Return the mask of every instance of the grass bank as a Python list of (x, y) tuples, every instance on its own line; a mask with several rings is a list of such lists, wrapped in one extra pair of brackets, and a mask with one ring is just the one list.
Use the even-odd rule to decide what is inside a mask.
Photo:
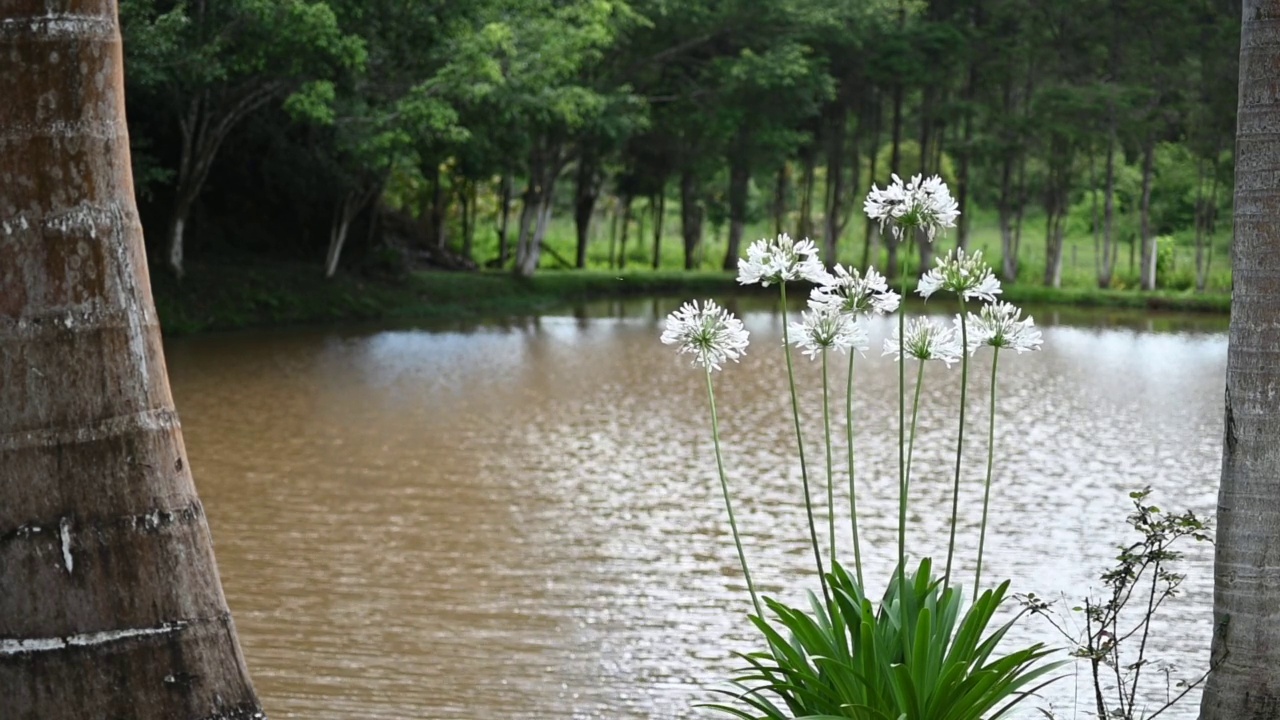
[[(653, 295), (699, 297), (762, 292), (759, 288), (741, 288), (731, 274), (715, 271), (640, 270), (620, 272), (543, 270), (531, 279), (519, 279), (507, 273), (423, 272), (400, 279), (366, 279), (344, 276), (325, 281), (315, 265), (272, 264), (246, 268), (241, 265), (196, 265), (181, 283), (160, 272), (153, 278), (155, 298), (163, 330), (170, 336), (218, 330), (363, 320), (445, 320), (471, 317), (526, 316), (588, 300)], [(1230, 295), (1163, 291), (1150, 293), (1073, 288), (1054, 289), (1022, 284), (1005, 286), (1005, 299), (1020, 304), (1134, 308), (1217, 313), (1230, 312)]]

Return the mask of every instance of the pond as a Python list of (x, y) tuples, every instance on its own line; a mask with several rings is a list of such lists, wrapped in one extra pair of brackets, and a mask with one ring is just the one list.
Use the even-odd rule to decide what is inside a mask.
[[(602, 304), (538, 318), (429, 328), (364, 327), (211, 335), (168, 342), (169, 368), (191, 461), (215, 539), (223, 581), (254, 680), (269, 714), (276, 719), (647, 718), (721, 717), (693, 707), (740, 664), (729, 653), (761, 647), (743, 617), (750, 607), (723, 512), (712, 449), (702, 375), (656, 339), (675, 299)], [(1001, 360), (997, 470), (983, 576), (1054, 601), (1068, 617), (1127, 536), (1128, 492), (1151, 485), (1156, 505), (1212, 515), (1219, 471), (1226, 342), (1225, 318), (1039, 310), (1045, 351)], [(752, 572), (764, 593), (797, 604), (814, 585), (782, 358), (780, 318), (771, 304), (742, 301), (737, 306), (754, 341), (745, 360), (716, 377), (726, 461)], [(875, 352), (859, 362), (857, 454), (863, 545), (870, 588), (878, 595), (896, 557), (896, 364)], [(945, 558), (959, 372), (936, 366), (927, 370), (913, 476), (909, 542), (915, 553)], [(1176, 666), (1171, 679), (1198, 677), (1207, 660), (1211, 621), (1212, 547), (1188, 545), (1184, 593), (1173, 600), (1154, 636), (1152, 658)], [(975, 364), (958, 539), (961, 577), (970, 577), (976, 550), (985, 456), (987, 356)], [(1082, 667), (1028, 702), (1065, 718), (1084, 717), (1092, 708)], [(820, 463), (821, 403), (816, 365), (797, 355), (809, 456)], [(1033, 618), (1007, 644), (1062, 641), (1048, 623)], [(1199, 703), (1194, 694), (1165, 717), (1194, 718)], [(873, 349), (891, 330), (886, 319), (872, 326)], [(1154, 671), (1153, 702), (1165, 694), (1163, 675)], [(843, 561), (852, 553), (844, 514)]]

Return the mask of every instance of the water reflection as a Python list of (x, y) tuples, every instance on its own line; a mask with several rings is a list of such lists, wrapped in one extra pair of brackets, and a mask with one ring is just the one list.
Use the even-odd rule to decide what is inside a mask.
[[(758, 646), (738, 615), (749, 609), (719, 499), (700, 375), (656, 341), (661, 319), (679, 301), (642, 299), (595, 304), (561, 316), (429, 328), (317, 330), (199, 337), (169, 344), (170, 367), (190, 453), (215, 537), (226, 590), (256, 682), (269, 712), (276, 718), (683, 718), (705, 715), (691, 705), (708, 697), (705, 687), (737, 666), (727, 653)], [(1124, 313), (1039, 313), (1047, 350), (1002, 362), (998, 470), (985, 567), (989, 577), (1013, 577), (1015, 590), (1077, 600), (1121, 540), (1128, 491), (1150, 484), (1162, 506), (1212, 511), (1219, 461), (1226, 324), (1216, 318)], [(811, 573), (780, 353), (781, 321), (768, 299), (736, 299), (753, 341), (747, 360), (719, 377), (723, 436), (749, 558), (763, 592), (799, 603)], [(859, 469), (864, 548), (873, 585), (888, 574), (896, 542), (896, 365), (887, 358), (859, 359)], [(930, 368), (924, 384), (910, 532), (915, 549), (945, 555), (957, 373)], [(1209, 548), (1190, 548), (1186, 589), (1159, 635), (1160, 655), (1191, 674), (1207, 657), (1211, 581)], [(968, 574), (975, 553), (986, 421), (985, 403), (974, 403), (961, 503), (972, 510), (959, 529), (961, 571)], [(816, 367), (800, 359), (806, 429), (816, 458), (821, 420)], [(1069, 677), (1040, 702), (1067, 717), (1086, 712)], [(1055, 639), (1047, 625), (1028, 624), (1014, 641)], [(977, 397), (986, 392), (985, 358), (974, 373)], [(891, 329), (884, 321), (873, 328), (873, 348)], [(1191, 700), (1173, 716), (1196, 714)]]

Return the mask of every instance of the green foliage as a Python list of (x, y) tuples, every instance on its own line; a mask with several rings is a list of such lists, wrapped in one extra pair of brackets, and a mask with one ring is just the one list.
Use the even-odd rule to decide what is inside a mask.
[(962, 614), (960, 593), (955, 587), (942, 589), (942, 579), (933, 577), (927, 558), (903, 583), (896, 572), (878, 608), (863, 593), (856, 581), (838, 564), (827, 578), (833, 599), (828, 603), (811, 596), (811, 611), (805, 612), (768, 599), (766, 603), (777, 618), (776, 625), (761, 618), (752, 618), (771, 650), (741, 656), (749, 664), (735, 681), (735, 690), (721, 690), (739, 704), (710, 706), (744, 720), (859, 718), (863, 720), (974, 720), (999, 718), (1052, 678), (1043, 680), (1064, 662), (1040, 662), (1052, 652), (1040, 643), (1004, 655), (997, 652), (1000, 642), (1021, 614), (1000, 626), (990, 627), (993, 617), (1006, 599), (1008, 582), (985, 592)]

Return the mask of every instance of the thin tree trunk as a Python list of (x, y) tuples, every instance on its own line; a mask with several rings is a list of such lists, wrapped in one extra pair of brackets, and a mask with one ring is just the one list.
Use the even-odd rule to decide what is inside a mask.
[(618, 201), (615, 197), (615, 201), (611, 203), (612, 209), (610, 213), (611, 217), (608, 256), (608, 265), (610, 269), (616, 268), (616, 253), (618, 236), (619, 214)]
[(501, 181), (499, 194), (500, 212), (500, 219), (498, 231), (498, 239), (499, 267), (505, 267), (508, 257), (508, 230), (510, 211), (510, 206), (512, 198), (514, 181), (510, 173), (504, 173)]
[(477, 197), (477, 184), (474, 180), (466, 183), (465, 189), (461, 196), (462, 204), (463, 240), (462, 255), (469, 260), (473, 260)]
[(684, 254), (684, 266), (686, 270), (693, 270), (697, 265), (697, 249), (701, 243), (703, 214), (698, 197), (697, 178), (691, 169), (686, 168), (682, 173), (680, 186), (681, 198), (681, 212), (682, 234)]
[(446, 196), (444, 192), (444, 181), (437, 162), (432, 162), (428, 173), (432, 186), (429, 212), (427, 217), (428, 225), (429, 240), (436, 248), (445, 249), (447, 242), (446, 217)]
[(772, 207), (775, 235), (779, 235), (784, 231), (787, 208), (787, 200), (790, 190), (790, 175), (789, 164), (784, 161), (780, 166), (775, 181), (775, 186)]
[[(869, 186), (874, 186), (876, 182), (876, 174), (879, 151), (880, 129), (882, 118), (882, 109), (877, 98), (872, 119), (872, 130), (871, 145), (869, 149)], [(877, 229), (877, 224), (864, 218), (864, 244), (862, 261), (860, 265), (864, 270), (873, 263), (876, 255), (875, 240)], [(856, 165), (853, 171), (857, 174), (860, 170)]]
[[(834, 117), (828, 125), (827, 164), (823, 238), (824, 242), (824, 255), (829, 265), (834, 265), (838, 260), (839, 242), (844, 229), (845, 197), (844, 145), (849, 113), (845, 105), (840, 105)], [(857, 143), (855, 138), (855, 153)]]
[(741, 242), (745, 228), (748, 186), (750, 175), (749, 167), (741, 154), (737, 152), (730, 163), (729, 209), (729, 233), (726, 254), (723, 264), (724, 270), (737, 270)]
[(630, 195), (624, 195), (621, 200), (622, 208), (621, 231), (617, 263), (617, 269), (625, 269), (626, 263), (626, 250), (629, 228), (631, 221), (631, 211), (633, 199)]
[(1207, 269), (1206, 256), (1204, 250), (1207, 220), (1206, 202), (1204, 189), (1206, 184), (1205, 161), (1203, 156), (1198, 159), (1197, 168), (1197, 184), (1195, 208), (1195, 251), (1196, 291), (1202, 294), (1205, 290), (1207, 279)]
[(335, 210), (335, 214), (330, 233), (330, 241), (326, 255), (325, 268), (325, 278), (332, 278), (335, 274), (344, 245), (352, 222), (359, 209), (357, 205), (357, 191), (352, 191), (347, 193), (343, 200)]
[(973, 140), (971, 107), (975, 85), (978, 79), (977, 60), (971, 60), (968, 79), (964, 92), (965, 110), (962, 122), (960, 158), (957, 186), (957, 206), (961, 213), (957, 221), (957, 248), (968, 251), (971, 218), (969, 205), (970, 193), (970, 164)]
[(576, 234), (576, 249), (575, 266), (579, 269), (585, 269), (587, 260), (587, 251), (591, 234), (591, 224), (600, 190), (599, 172), (592, 158), (585, 155), (579, 162), (575, 191), (574, 217)]
[(1275, 119), (1280, 116), (1280, 97), (1275, 88), (1275, 69), (1280, 66), (1280, 7), (1272, 0), (1243, 0), (1235, 178), (1235, 223), (1232, 267), (1234, 283), (1227, 364), (1222, 474), (1217, 506), (1217, 537), (1215, 559), (1214, 625), (1211, 656), (1214, 666), (1201, 699), (1202, 720), (1250, 720), (1276, 717), (1280, 702), (1280, 563), (1276, 560), (1280, 547), (1275, 528), (1280, 527), (1280, 454), (1280, 405), (1274, 396), (1280, 384), (1280, 335), (1274, 328), (1280, 313), (1280, 189), (1274, 180), (1280, 172), (1280, 136), (1275, 131)]
[(800, 215), (797, 235), (801, 238), (810, 238), (814, 234), (813, 217), (813, 199), (815, 186), (816, 166), (816, 152), (814, 148), (809, 148), (804, 151), (802, 158), (803, 168), (801, 191)]
[(1118, 247), (1118, 241), (1114, 233), (1115, 201), (1115, 153), (1117, 141), (1114, 115), (1109, 121), (1105, 166), (1102, 255), (1102, 268), (1098, 277), (1099, 287), (1105, 289), (1110, 287), (1113, 279)]
[(652, 268), (656, 270), (660, 268), (661, 262), (661, 242), (664, 228), (665, 212), (665, 181), (651, 204), (654, 216), (653, 221), (653, 251)]
[(119, 717), (149, 720), (262, 717), (221, 588), (203, 507), (197, 496), (169, 386), (134, 195), (124, 103), (122, 51), (115, 3), (76, 3), (74, 15), (52, 14), (45, 2), (0, 2), (0, 54), (12, 71), (0, 72), (0, 177), (5, 178), (0, 215), (0, 391), (0, 686), (3, 717), (48, 720)]
[(1155, 142), (1154, 136), (1149, 136), (1144, 148), (1141, 203), (1140, 212), (1142, 263), (1140, 275), (1141, 289), (1150, 291), (1156, 289), (1156, 263), (1157, 259), (1156, 240), (1150, 223), (1150, 205), (1154, 166)]

